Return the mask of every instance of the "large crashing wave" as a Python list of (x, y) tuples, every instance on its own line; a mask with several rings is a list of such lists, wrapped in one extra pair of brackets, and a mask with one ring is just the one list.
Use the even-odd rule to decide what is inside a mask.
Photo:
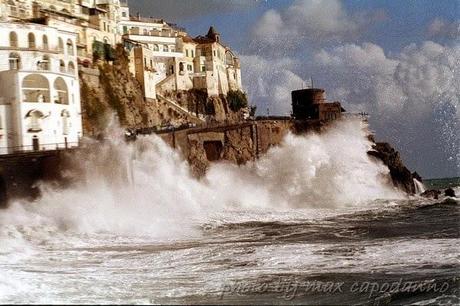
[[(196, 179), (191, 175), (188, 163), (176, 152), (155, 135), (143, 137), (132, 143), (125, 143), (121, 137), (115, 136), (103, 143), (94, 143), (89, 151), (75, 156), (75, 163), (80, 165), (81, 170), (68, 174), (74, 178), (73, 186), (63, 189), (45, 185), (41, 186), (44, 195), (33, 203), (12, 203), (11, 207), (0, 213), (0, 224), (15, 226), (50, 226), (64, 231), (93, 232), (169, 236), (186, 230), (196, 217), (211, 212), (220, 212), (227, 209), (256, 210), (276, 210), (296, 208), (339, 208), (363, 205), (374, 199), (392, 199), (402, 197), (389, 182), (388, 169), (382, 164), (370, 159), (367, 154), (372, 144), (367, 140), (366, 126), (360, 122), (339, 122), (320, 135), (314, 133), (303, 136), (287, 135), (281, 145), (273, 148), (259, 160), (240, 167), (226, 162), (213, 164), (204, 178)], [(121, 135), (118, 130), (114, 135)]]

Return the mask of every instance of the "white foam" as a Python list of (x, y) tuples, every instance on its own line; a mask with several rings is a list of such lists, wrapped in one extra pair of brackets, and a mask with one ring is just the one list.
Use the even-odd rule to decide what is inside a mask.
[[(371, 144), (366, 137), (366, 127), (358, 122), (343, 122), (321, 135), (311, 134), (304, 136), (287, 135), (281, 145), (272, 149), (259, 160), (240, 167), (227, 163), (213, 165), (204, 179), (198, 180), (192, 177), (187, 163), (157, 136), (142, 137), (134, 143), (126, 144), (121, 137), (115, 136), (103, 143), (91, 143), (93, 149), (75, 157), (82, 171), (69, 174), (77, 178), (71, 188), (59, 189), (48, 186), (41, 186), (44, 195), (34, 203), (14, 203), (6, 213), (0, 213), (2, 224), (51, 227), (57, 231), (72, 231), (84, 233), (107, 232), (128, 235), (144, 235), (170, 238), (194, 234), (195, 223), (208, 213), (231, 209), (276, 210), (299, 208), (342, 208), (354, 206), (366, 206), (369, 201), (376, 199), (401, 198), (400, 194), (388, 182), (388, 168), (370, 159), (367, 154)], [(122, 135), (121, 130), (113, 129), (112, 135)]]

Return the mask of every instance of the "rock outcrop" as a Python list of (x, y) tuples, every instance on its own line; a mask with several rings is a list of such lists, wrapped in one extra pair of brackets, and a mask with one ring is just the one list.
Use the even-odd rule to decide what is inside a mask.
[(444, 191), (444, 195), (450, 197), (456, 197), (455, 191), (452, 188), (448, 188)]
[(399, 154), (390, 144), (382, 142), (378, 142), (373, 146), (373, 150), (368, 152), (369, 155), (374, 157), (380, 160), (389, 168), (392, 181), (395, 186), (409, 194), (415, 194), (414, 177), (421, 181), (421, 178), (417, 173), (416, 178), (406, 167), (401, 159)]

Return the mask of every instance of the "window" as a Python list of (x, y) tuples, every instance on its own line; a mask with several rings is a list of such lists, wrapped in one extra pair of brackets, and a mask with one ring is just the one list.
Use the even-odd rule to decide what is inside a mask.
[(28, 36), (28, 47), (31, 48), (36, 48), (35, 39), (35, 35), (33, 33), (29, 33)]
[(67, 41), (67, 54), (70, 55), (74, 55), (74, 47), (72, 42), (69, 38)]
[(21, 68), (20, 65), (20, 58), (19, 54), (15, 53), (10, 53), (9, 56), (9, 69), (12, 70), (18, 70)]
[(126, 12), (122, 12), (122, 17), (127, 17), (127, 13)]
[(128, 33), (128, 27), (127, 26), (123, 26), (123, 33), (126, 34)]
[(201, 71), (204, 72), (206, 72), (206, 68), (203, 64), (201, 67)]
[(181, 61), (179, 64), (179, 70), (180, 72), (184, 72), (184, 65)]
[(191, 50), (191, 57), (195, 58), (193, 57), (195, 57), (194, 52), (194, 50)]
[(193, 69), (192, 65), (188, 64), (187, 66), (187, 70), (190, 72), (194, 71), (193, 70)]
[(189, 57), (189, 51), (190, 50), (186, 49), (186, 57)]
[(59, 71), (64, 73), (66, 71), (65, 62), (62, 60), (60, 60), (60, 66)]
[(48, 39), (46, 35), (43, 35), (42, 39), (43, 47), (44, 50), (48, 50), (49, 48), (48, 43)]
[(59, 37), (58, 40), (58, 51), (61, 53), (63, 53), (64, 49), (64, 46), (62, 38)]
[(32, 74), (25, 77), (22, 82), (23, 98), (23, 102), (50, 102), (50, 92), (49, 83), (47, 79), (42, 75), (36, 74)]
[(10, 32), (9, 36), (10, 44), (11, 47), (18, 47), (18, 38), (16, 32)]
[(42, 112), (38, 110), (31, 110), (26, 114), (26, 118), (28, 123), (28, 132), (34, 133), (43, 131), (42, 130), (41, 125), (42, 118), (44, 118), (44, 116)]
[(40, 70), (50, 70), (50, 61), (49, 57), (50, 56), (44, 55), (42, 59), (43, 60), (38, 61), (37, 64), (37, 69)]
[(68, 97), (68, 91), (67, 86), (64, 80), (60, 77), (59, 77), (55, 80), (54, 84), (54, 88), (57, 94), (53, 98), (55, 103), (60, 104), (69, 104)]
[(75, 67), (73, 62), (71, 60), (68, 64), (68, 72), (72, 74), (76, 73), (75, 72)]
[(168, 45), (164, 45), (163, 47), (163, 51), (165, 52), (169, 52), (169, 49)]
[(153, 48), (155, 52), (156, 51), (159, 51), (159, 45), (155, 44)]

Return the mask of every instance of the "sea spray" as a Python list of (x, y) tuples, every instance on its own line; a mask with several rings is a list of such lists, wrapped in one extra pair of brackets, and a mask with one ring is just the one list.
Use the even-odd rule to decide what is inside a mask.
[(192, 176), (188, 163), (176, 152), (155, 135), (141, 137), (135, 142), (125, 143), (120, 129), (113, 129), (109, 137), (101, 142), (91, 142), (90, 148), (76, 155), (73, 161), (80, 166), (78, 170), (67, 174), (73, 178), (72, 186), (65, 189), (42, 185), (42, 197), (33, 203), (14, 202), (11, 208), (0, 214), (0, 224), (8, 224), (10, 219), (17, 220), (16, 214), (21, 214), (19, 225), (40, 225), (54, 228), (59, 231), (73, 231), (86, 233), (107, 232), (129, 235), (145, 235), (170, 238), (186, 235), (198, 234), (196, 220), (201, 220), (206, 214), (231, 209), (249, 210), (253, 209), (276, 210), (299, 208), (338, 208), (363, 205), (370, 200), (399, 198), (403, 196), (391, 186), (387, 168), (366, 156), (371, 144), (367, 139), (366, 125), (358, 121), (339, 123), (321, 134), (312, 133), (304, 136), (287, 135), (281, 145), (273, 148), (259, 160), (239, 167), (226, 162), (212, 165), (205, 177), (198, 180)]
[(415, 191), (416, 194), (420, 194), (424, 192), (425, 191), (425, 187), (423, 183), (414, 178), (413, 181), (414, 181)]

